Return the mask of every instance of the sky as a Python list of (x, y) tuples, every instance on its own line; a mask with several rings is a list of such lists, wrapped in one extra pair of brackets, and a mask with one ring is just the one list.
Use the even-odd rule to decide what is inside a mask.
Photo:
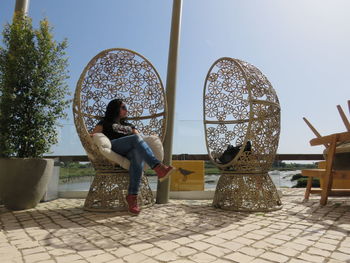
[[(173, 146), (173, 153), (208, 153), (205, 144), (202, 106), (203, 88), (206, 75), (210, 67), (218, 58), (226, 56), (246, 61), (256, 66), (266, 75), (276, 91), (281, 105), (281, 132), (278, 153), (322, 153), (323, 147), (310, 147), (309, 140), (315, 136), (301, 119), (306, 116), (322, 135), (346, 130), (335, 106), (340, 104), (349, 116), (347, 102), (350, 98), (350, 84), (346, 81), (349, 76), (350, 64), (350, 1), (346, 0), (248, 0), (183, 0), (175, 111), (175, 122)], [(81, 72), (90, 59), (104, 49), (120, 47), (134, 50), (148, 58), (160, 74), (162, 81), (166, 83), (172, 4), (171, 0), (30, 0), (29, 14), (36, 27), (41, 19), (47, 17), (54, 29), (53, 33), (57, 42), (67, 38), (70, 76), (68, 82), (72, 95)], [(59, 129), (59, 143), (50, 150), (52, 155), (78, 155), (85, 154), (76, 132), (70, 107), (68, 111), (69, 118), (60, 122), (64, 126)], [(11, 21), (16, 0), (0, 0), (0, 23), (2, 31), (5, 24)]]

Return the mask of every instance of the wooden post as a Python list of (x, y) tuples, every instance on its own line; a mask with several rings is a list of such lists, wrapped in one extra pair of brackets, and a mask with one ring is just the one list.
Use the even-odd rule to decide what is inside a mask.
[(15, 11), (14, 11), (15, 13), (20, 12), (21, 12), (25, 15), (27, 15), (29, 7), (29, 2), (31, 1), (27, 0), (16, 0)]
[[(316, 136), (318, 138), (322, 137), (321, 135), (313, 126), (304, 116), (303, 119), (308, 126)], [(328, 148), (328, 144), (324, 144), (325, 147)]]
[(346, 116), (341, 106), (339, 105), (337, 105), (337, 108), (340, 115), (345, 126), (348, 132), (349, 130), (350, 132), (350, 125), (349, 121)]
[[(182, 4), (182, 0), (173, 0), (172, 18), (169, 51), (167, 72), (166, 93), (168, 109), (168, 114), (167, 127), (166, 134), (164, 142), (164, 163), (167, 165), (171, 165), (172, 161), (172, 148), (173, 140), (174, 118), (175, 113), (176, 91), (177, 66), (178, 58), (178, 54), (180, 38), (181, 18)], [(167, 179), (160, 183), (158, 180), (157, 190), (157, 194), (156, 203), (162, 204), (167, 203), (169, 199), (170, 184), (170, 180)]]
[(339, 135), (336, 134), (332, 135), (332, 141), (330, 145), (326, 162), (326, 173), (324, 177), (323, 178), (323, 186), (321, 192), (321, 197), (320, 204), (322, 205), (326, 205), (329, 193), (331, 191), (333, 180), (333, 175), (332, 171), (333, 165), (333, 161), (335, 153), (338, 136)]

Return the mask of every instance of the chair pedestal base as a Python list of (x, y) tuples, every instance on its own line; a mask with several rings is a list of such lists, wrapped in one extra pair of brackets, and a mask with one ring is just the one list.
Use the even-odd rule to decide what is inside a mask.
[(214, 197), (213, 204), (214, 207), (226, 210), (239, 211), (274, 211), (282, 208), (282, 203), (280, 199), (276, 188), (270, 177), (267, 173), (257, 174), (251, 174), (223, 173), (220, 177), (217, 185)]
[[(128, 171), (124, 170), (116, 172), (96, 171), (96, 174), (92, 183), (84, 204), (84, 210), (91, 211), (100, 212), (127, 211), (125, 200), (129, 183), (129, 176)], [(143, 208), (151, 206), (155, 203), (154, 197), (149, 185), (147, 177), (143, 175), (142, 177), (140, 189), (138, 197), (138, 202), (139, 206)]]

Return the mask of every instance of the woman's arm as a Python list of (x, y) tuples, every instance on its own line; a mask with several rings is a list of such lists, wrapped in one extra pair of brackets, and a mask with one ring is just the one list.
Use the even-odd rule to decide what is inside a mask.
[(134, 134), (138, 134), (140, 133), (136, 130), (138, 129), (133, 128), (135, 129), (132, 129), (132, 133)]
[(101, 125), (96, 125), (92, 132), (91, 134), (90, 132), (90, 136), (92, 136), (96, 133), (102, 133), (103, 131), (103, 126)]

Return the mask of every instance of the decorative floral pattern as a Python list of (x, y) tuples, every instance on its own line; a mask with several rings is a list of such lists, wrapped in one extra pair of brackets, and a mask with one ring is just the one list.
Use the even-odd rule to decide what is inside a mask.
[(162, 138), (165, 130), (165, 102), (165, 95), (162, 83), (158, 74), (150, 62), (140, 55), (130, 50), (118, 49), (110, 49), (102, 52), (92, 59), (82, 74), (77, 86), (76, 97), (79, 97), (80, 103), (81, 116), (74, 116), (82, 119), (88, 131), (91, 131), (99, 120), (104, 114), (107, 105), (110, 100), (117, 98), (123, 99), (127, 106), (129, 115), (129, 122), (133, 123), (140, 132), (145, 135), (152, 134), (156, 134)]
[[(205, 82), (204, 101), (204, 118), (207, 147), (210, 157), (219, 168), (224, 169), (233, 169), (239, 171), (263, 172), (269, 169), (274, 159), (278, 144), (280, 129), (280, 111), (279, 102), (275, 91), (266, 77), (261, 73), (259, 69), (248, 63), (240, 60), (229, 58), (221, 58), (213, 64)], [(217, 159), (226, 149), (228, 145), (241, 146), (241, 150), (234, 160), (225, 165), (220, 164)], [(251, 144), (251, 151), (247, 153), (243, 150), (249, 140)]]

